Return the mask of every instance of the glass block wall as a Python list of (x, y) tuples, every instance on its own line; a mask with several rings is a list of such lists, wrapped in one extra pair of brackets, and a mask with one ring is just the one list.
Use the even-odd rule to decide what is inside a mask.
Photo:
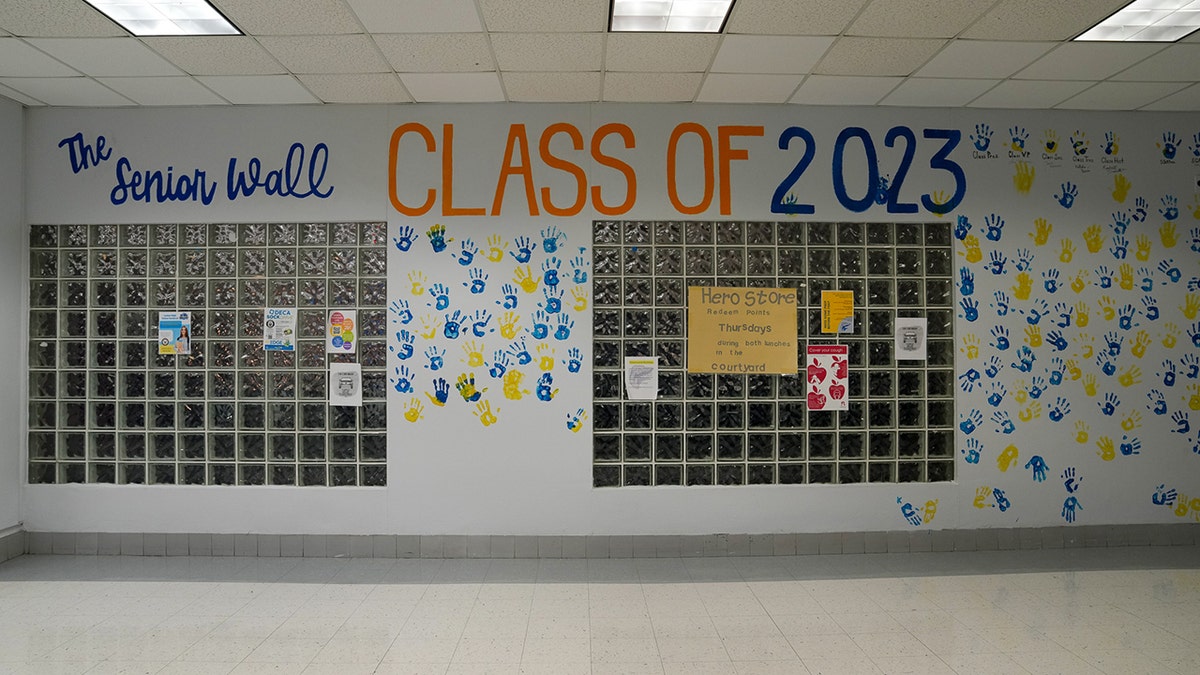
[[(953, 251), (949, 224), (752, 222), (599, 221), (594, 223), (594, 389), (593, 480), (595, 487), (948, 481), (954, 478), (954, 424)], [(808, 344), (844, 344), (849, 346), (849, 411), (807, 412), (803, 376), (690, 374), (685, 371), (686, 287), (700, 285), (796, 288), (798, 292), (799, 359)], [(622, 379), (623, 356), (659, 356), (659, 399), (652, 402), (626, 400)], [(822, 290), (855, 291), (855, 333), (836, 337), (821, 334), (820, 303)], [(927, 317), (929, 333), (927, 361), (894, 360), (894, 324), (896, 317)]]
[[(31, 229), (29, 380), (29, 483), (82, 483), (225, 485), (378, 486), (386, 483), (386, 225), (382, 223), (35, 225)], [(357, 361), (363, 366), (363, 407), (328, 407), (327, 372), (330, 359)], [(360, 344), (356, 355), (325, 355), (325, 316), (333, 308), (358, 308)], [(294, 353), (263, 350), (263, 310), (267, 306), (298, 308), (298, 340)], [(191, 355), (159, 355), (156, 342), (159, 311), (192, 311)]]

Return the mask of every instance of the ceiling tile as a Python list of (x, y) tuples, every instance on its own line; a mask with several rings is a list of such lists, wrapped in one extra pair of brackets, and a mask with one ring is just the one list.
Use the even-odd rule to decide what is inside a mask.
[(612, 102), (670, 102), (693, 101), (697, 95), (703, 76), (701, 72), (648, 73), (611, 72), (605, 73), (603, 99)]
[(977, 41), (954, 40), (914, 74), (923, 77), (1005, 78), (1025, 67), (1054, 47), (1054, 42)]
[(1141, 108), (1145, 110), (1166, 111), (1185, 111), (1192, 112), (1200, 110), (1200, 84), (1196, 84)]
[(610, 71), (651, 72), (701, 72), (707, 69), (721, 40), (719, 35), (643, 33), (612, 33), (607, 36), (606, 69)]
[(764, 74), (737, 74), (713, 73), (706, 77), (696, 98), (697, 102), (752, 103), (784, 103), (790, 98), (802, 79), (802, 75)]
[(369, 74), (306, 74), (297, 76), (307, 89), (325, 103), (407, 103), (413, 101), (394, 73), (373, 73)]
[(314, 36), (268, 36), (259, 38), (259, 43), (289, 70), (294, 73), (371, 73), (390, 72), (391, 68), (382, 56), (371, 38), (366, 35), (318, 35)]
[(822, 35), (831, 36), (840, 34), (865, 4), (867, 0), (736, 0), (725, 30), (727, 34), (796, 35)]
[(872, 0), (844, 32), (848, 35), (894, 37), (954, 37), (977, 19), (994, 4), (996, 0), (957, 0), (951, 3), (940, 0)]
[(1113, 80), (1166, 81), (1184, 81), (1193, 82), (1200, 81), (1200, 44), (1174, 44), (1124, 71), (1113, 76)]
[(228, 101), (235, 104), (301, 104), (319, 102), (291, 75), (259, 75), (231, 76), (198, 76), (196, 79)]
[(998, 80), (964, 79), (908, 78), (881, 101), (879, 105), (897, 106), (940, 107), (962, 107), (998, 83)]
[(44, 106), (44, 103), (7, 86), (0, 84), (0, 97), (5, 97), (26, 106)]
[(81, 0), (11, 0), (0, 3), (0, 28), (14, 35), (32, 37), (87, 37), (128, 36), (126, 31)]
[(999, 2), (978, 21), (959, 36), (965, 38), (995, 40), (1066, 40), (1078, 35), (1129, 2), (1129, 0), (1072, 0), (1068, 2), (1058, 2), (1042, 0), (1004, 0)]
[(1142, 43), (1087, 43), (1063, 43), (1014, 76), (1021, 79), (1065, 79), (1098, 80), (1106, 78), (1164, 49), (1166, 45)]
[(0, 76), (21, 77), (50, 77), (79, 75), (79, 72), (38, 50), (18, 37), (0, 38)]
[(144, 43), (186, 72), (193, 75), (253, 75), (282, 74), (287, 72), (253, 37), (237, 36), (201, 36), (197, 37), (165, 37), (143, 38)]
[(1131, 110), (1143, 107), (1179, 91), (1186, 85), (1180, 83), (1099, 82), (1100, 83), (1063, 102), (1056, 107), (1062, 109), (1113, 110)]
[(609, 14), (609, 0), (573, 0), (566, 2), (559, 0), (478, 0), (486, 30), (500, 32), (602, 32), (607, 30)]
[(602, 33), (496, 33), (491, 35), (492, 46), (499, 68), (506, 71), (541, 71), (546, 72), (569, 71), (600, 71), (603, 67), (603, 55), (604, 37)]
[(100, 82), (140, 105), (167, 106), (217, 105), (224, 105), (228, 103), (192, 78), (184, 76), (176, 77), (114, 77), (98, 78)]
[(401, 80), (416, 102), (488, 102), (505, 101), (497, 72), (482, 72), (480, 73), (414, 73), (401, 75)]
[(1096, 83), (1085, 81), (1015, 80), (1005, 80), (970, 103), (970, 107), (1040, 109), (1050, 108), (1091, 86)]
[(811, 75), (806, 79), (790, 102), (798, 104), (821, 105), (874, 105), (898, 85), (905, 78), (897, 77), (862, 77)]
[(422, 33), (477, 32), (484, 30), (474, 0), (346, 0), (367, 31), (373, 33)]
[(591, 102), (600, 100), (601, 80), (601, 72), (508, 72), (503, 75), (504, 86), (509, 100), (524, 102)]
[(721, 43), (711, 68), (712, 72), (731, 73), (761, 73), (800, 74), (809, 72), (833, 42), (833, 37), (729, 35)]
[(908, 75), (929, 60), (947, 41), (939, 39), (909, 39), (887, 38), (842, 37), (835, 42), (814, 71), (821, 74), (883, 76)]
[(401, 34), (375, 35), (375, 41), (392, 67), (399, 72), (461, 72), (494, 71), (495, 67), (485, 33), (443, 33), (441, 34), (415, 35)]
[(285, 6), (275, 0), (210, 0), (240, 29), (247, 34), (258, 35), (307, 35), (361, 33), (363, 29), (358, 19), (342, 0), (288, 0)]
[(180, 70), (136, 39), (132, 38), (30, 38), (28, 43), (86, 74), (94, 76), (126, 76), (181, 75)]
[(0, 85), (4, 85), (33, 98), (52, 106), (71, 106), (88, 107), (111, 106), (133, 106), (133, 102), (92, 79), (83, 77), (69, 78), (0, 78)]

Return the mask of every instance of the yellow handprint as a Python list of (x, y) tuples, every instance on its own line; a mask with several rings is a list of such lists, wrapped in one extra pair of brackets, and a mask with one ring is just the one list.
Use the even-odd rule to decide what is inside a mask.
[(939, 500), (929, 500), (924, 504), (923, 515), (923, 522), (927, 524), (931, 522), (935, 517)]
[(1133, 286), (1133, 269), (1131, 265), (1127, 263), (1123, 263), (1118, 269), (1118, 286), (1124, 290), (1132, 290)]
[(424, 285), (427, 280), (426, 275), (421, 271), (413, 271), (408, 274), (408, 278), (411, 284), (410, 293), (414, 296), (423, 296), (425, 292), (425, 288)]
[(1076, 435), (1075, 439), (1078, 444), (1086, 444), (1089, 438), (1090, 427), (1086, 421), (1080, 420), (1075, 423)]
[(1082, 372), (1078, 365), (1074, 359), (1068, 359), (1064, 365), (1069, 376), (1072, 381), (1078, 381), (1082, 376)]
[(420, 399), (414, 396), (406, 404), (404, 410), (404, 418), (409, 422), (415, 423), (423, 417), (424, 406)]
[(1085, 229), (1084, 233), (1084, 237), (1087, 248), (1090, 253), (1094, 254), (1101, 250), (1103, 243), (1101, 226), (1094, 224)]
[(1098, 305), (1105, 321), (1111, 321), (1116, 317), (1116, 312), (1112, 298), (1104, 294), (1098, 301)]
[(1161, 340), (1163, 346), (1168, 349), (1172, 349), (1176, 346), (1180, 331), (1179, 327), (1174, 322), (1168, 322), (1163, 326), (1164, 330)]
[(466, 343), (463, 348), (466, 358), (464, 362), (470, 367), (480, 367), (484, 365), (483, 346), (476, 341), (473, 340)]
[(1043, 341), (1040, 326), (1034, 325), (1028, 325), (1025, 330), (1026, 342), (1030, 348), (1035, 348), (1040, 347), (1043, 343)]
[(571, 294), (574, 301), (573, 306), (573, 310), (581, 312), (586, 311), (588, 306), (588, 294), (587, 289), (579, 285), (572, 287)]
[(1024, 422), (1028, 422), (1041, 416), (1042, 408), (1040, 402), (1034, 401), (1031, 405), (1020, 410), (1018, 414), (1019, 419)]
[(977, 335), (970, 333), (962, 338), (963, 345), (959, 351), (964, 354), (967, 359), (973, 360), (978, 358), (980, 341)]
[(426, 313), (420, 317), (422, 328), (420, 332), (421, 337), (428, 339), (433, 339), (437, 334), (441, 326), (441, 320), (436, 314)]
[(517, 267), (514, 273), (513, 281), (519, 285), (524, 292), (528, 293), (532, 293), (537, 290), (540, 278), (536, 276), (534, 276), (529, 265), (521, 267)]
[(1168, 221), (1163, 224), (1159, 229), (1160, 239), (1164, 248), (1174, 248), (1177, 242), (1177, 235), (1174, 222)]
[(520, 329), (520, 318), (514, 311), (507, 311), (500, 319), (499, 324), (499, 328), (501, 336), (509, 340), (515, 339), (517, 334)]
[(1193, 196), (1193, 201), (1191, 205), (1192, 212), (1194, 219), (1200, 220), (1200, 194), (1198, 194)]
[(530, 393), (530, 390), (520, 388), (524, 378), (524, 374), (520, 371), (515, 369), (510, 369), (505, 374), (503, 378), (503, 393), (506, 398), (512, 400), (519, 400)]
[(1072, 290), (1077, 294), (1081, 293), (1087, 285), (1086, 279), (1090, 274), (1089, 270), (1083, 269), (1078, 271), (1074, 279), (1072, 280), (1071, 285)]
[(1011, 288), (1017, 300), (1028, 300), (1030, 296), (1032, 288), (1032, 281), (1030, 276), (1027, 272), (1023, 271), (1017, 275), (1016, 280), (1017, 284)]
[(1043, 146), (1047, 155), (1058, 155), (1058, 136), (1056, 131), (1052, 129), (1045, 129), (1043, 136)]
[(1115, 457), (1115, 447), (1111, 438), (1107, 436), (1102, 436), (1097, 440), (1096, 444), (1099, 450), (1097, 454), (1100, 456), (1103, 461), (1112, 461)]
[(973, 504), (974, 508), (982, 509), (987, 506), (986, 499), (991, 496), (992, 491), (990, 486), (982, 486), (977, 488)]
[(1130, 190), (1132, 185), (1123, 173), (1119, 173), (1114, 176), (1114, 188), (1112, 192), (1112, 196), (1117, 203), (1124, 203)]
[(997, 467), (1002, 472), (1006, 472), (1017, 462), (1019, 451), (1016, 446), (1009, 444), (997, 457)]
[(1190, 293), (1185, 296), (1185, 304), (1179, 307), (1186, 318), (1190, 320), (1195, 320), (1199, 311), (1200, 313), (1200, 293)]
[(1084, 376), (1083, 382), (1085, 394), (1089, 397), (1095, 397), (1097, 392), (1096, 385), (1096, 377), (1093, 373), (1089, 373)]
[(1200, 411), (1200, 384), (1193, 384), (1188, 387), (1188, 390), (1191, 394), (1188, 400), (1188, 405), (1191, 410)]
[(1182, 517), (1186, 516), (1190, 507), (1189, 502), (1185, 495), (1180, 495), (1180, 499), (1174, 510), (1175, 515)]
[(1028, 399), (1028, 394), (1027, 383), (1022, 379), (1018, 379), (1013, 382), (1014, 390), (1014, 399), (1019, 405), (1023, 405)]
[(968, 263), (976, 263), (982, 260), (982, 252), (980, 248), (978, 238), (974, 235), (969, 234), (963, 239), (964, 251), (959, 251), (959, 255), (963, 255)]
[(498, 234), (493, 234), (487, 238), (488, 250), (487, 259), (493, 263), (497, 263), (503, 261), (504, 251), (509, 245), (508, 241), (503, 238)]
[(486, 389), (481, 390), (476, 388), (476, 380), (474, 374), (461, 373), (458, 377), (455, 385), (456, 389), (465, 402), (469, 402), (478, 401)]
[(539, 369), (543, 371), (548, 371), (552, 370), (555, 364), (554, 356), (556, 350), (547, 343), (543, 342), (536, 345), (536, 351), (539, 358)]
[(1077, 339), (1077, 342), (1080, 346), (1080, 356), (1085, 359), (1091, 359), (1094, 353), (1094, 338), (1088, 333), (1080, 333)]
[(1074, 243), (1068, 239), (1061, 239), (1061, 251), (1059, 257), (1060, 261), (1064, 263), (1071, 263), (1075, 249)]
[(1054, 226), (1043, 218), (1037, 218), (1035, 221), (1035, 232), (1028, 234), (1033, 239), (1036, 246), (1042, 246), (1047, 243)]
[(1018, 193), (1024, 194), (1028, 194), (1032, 188), (1036, 173), (1036, 169), (1030, 163), (1023, 161), (1019, 161), (1015, 166), (1015, 173), (1013, 177), (1014, 185)]
[(1137, 247), (1135, 253), (1135, 257), (1140, 261), (1146, 261), (1149, 259), (1152, 247), (1152, 243), (1150, 237), (1144, 234), (1140, 234), (1136, 238)]
[(1131, 348), (1131, 352), (1136, 358), (1140, 359), (1145, 355), (1147, 347), (1151, 343), (1152, 339), (1149, 333), (1144, 330), (1140, 330), (1137, 334), (1134, 343)]
[(1135, 410), (1121, 421), (1121, 427), (1125, 432), (1130, 432), (1142, 426), (1142, 416), (1140, 412)]
[[(951, 196), (945, 190), (936, 190), (930, 194), (930, 201), (936, 206), (941, 206), (947, 204)], [(939, 218), (945, 218), (945, 213), (939, 210), (933, 214)]]
[(490, 426), (498, 421), (495, 414), (501, 410), (498, 406), (493, 413), (490, 402), (486, 400), (482, 400), (476, 404), (473, 414), (478, 417), (481, 423), (485, 427)]
[(1078, 301), (1075, 306), (1076, 312), (1076, 325), (1081, 328), (1086, 327), (1090, 322), (1090, 313), (1089, 306), (1083, 301)]

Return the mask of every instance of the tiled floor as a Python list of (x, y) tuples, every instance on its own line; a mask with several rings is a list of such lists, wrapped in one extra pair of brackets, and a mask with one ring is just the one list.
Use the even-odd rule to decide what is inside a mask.
[(24, 556), (0, 566), (0, 673), (389, 673), (541, 673), (553, 675), (580, 673), (827, 673), (1002, 674), (1033, 673), (1200, 674), (1200, 548), (1182, 547), (999, 552), (784, 557), (585, 560), (430, 560)]

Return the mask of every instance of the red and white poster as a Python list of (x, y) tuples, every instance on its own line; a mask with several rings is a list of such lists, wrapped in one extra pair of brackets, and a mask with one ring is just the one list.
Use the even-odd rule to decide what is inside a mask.
[(807, 349), (806, 361), (807, 369), (807, 396), (809, 411), (839, 411), (848, 410), (848, 345), (809, 345)]

